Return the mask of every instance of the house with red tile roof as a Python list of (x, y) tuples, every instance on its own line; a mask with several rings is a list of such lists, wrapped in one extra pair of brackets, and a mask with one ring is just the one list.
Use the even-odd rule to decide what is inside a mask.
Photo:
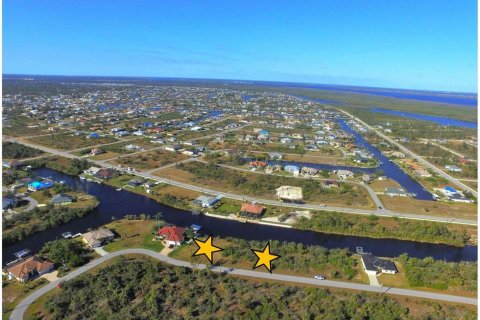
[(253, 219), (260, 219), (264, 212), (265, 212), (266, 208), (260, 205), (249, 203), (244, 203), (241, 208), (239, 214), (241, 217)]
[(7, 268), (8, 276), (17, 280), (21, 282), (25, 282), (31, 279), (44, 274), (50, 272), (54, 270), (54, 264), (52, 261), (36, 256), (32, 256), (12, 265)]
[(166, 242), (167, 246), (179, 246), (184, 240), (184, 238), (185, 228), (183, 228), (175, 226), (165, 226), (163, 227), (157, 231), (157, 238), (161, 239)]

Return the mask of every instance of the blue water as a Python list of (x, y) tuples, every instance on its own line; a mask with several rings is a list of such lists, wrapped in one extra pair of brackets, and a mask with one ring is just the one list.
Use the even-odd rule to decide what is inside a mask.
[(435, 116), (413, 113), (405, 112), (393, 110), (378, 108), (372, 108), (371, 111), (377, 113), (381, 113), (398, 116), (419, 120), (426, 121), (431, 121), (443, 126), (453, 126), (469, 128), (477, 128), (477, 122), (471, 122), (452, 119), (444, 117)]
[(36, 174), (43, 177), (51, 177), (56, 180), (64, 180), (65, 184), (76, 190), (81, 190), (97, 197), (101, 204), (92, 213), (63, 225), (35, 234), (7, 247), (3, 247), (2, 258), (3, 263), (11, 261), (14, 253), (26, 248), (35, 253), (41, 249), (44, 243), (61, 237), (61, 233), (68, 231), (74, 233), (85, 232), (90, 228), (94, 229), (111, 221), (111, 217), (121, 218), (128, 214), (141, 214), (154, 215), (161, 211), (163, 218), (166, 222), (180, 226), (189, 226), (194, 223), (202, 226), (202, 233), (223, 237), (231, 236), (236, 238), (262, 241), (273, 240), (294, 242), (306, 245), (318, 245), (329, 249), (338, 248), (347, 248), (354, 252), (356, 247), (360, 246), (376, 255), (384, 257), (395, 257), (407, 252), (411, 257), (424, 258), (430, 256), (436, 259), (444, 259), (448, 261), (477, 261), (477, 246), (466, 246), (462, 248), (445, 245), (434, 244), (392, 239), (378, 239), (354, 236), (348, 236), (329, 234), (250, 223), (242, 223), (237, 221), (214, 218), (203, 215), (193, 215), (188, 211), (177, 209), (163, 205), (145, 196), (127, 191), (117, 191), (111, 186), (81, 180), (77, 177), (71, 176), (49, 169), (35, 169)]
[(320, 84), (298, 83), (279, 82), (263, 81), (251, 81), (250, 84), (257, 85), (304, 88), (339, 91), (374, 95), (394, 98), (411, 100), (435, 102), (455, 105), (473, 107), (477, 107), (478, 102), (477, 98), (477, 94), (473, 93), (446, 92), (438, 91), (407, 90), (405, 89), (378, 88), (372, 87), (347, 86), (339, 85)]
[(339, 123), (343, 130), (353, 135), (355, 139), (355, 144), (359, 147), (367, 149), (381, 164), (375, 168), (368, 168), (344, 166), (339, 165), (317, 164), (297, 162), (287, 161), (280, 161), (284, 165), (290, 164), (300, 166), (307, 166), (322, 170), (349, 170), (353, 172), (361, 172), (369, 174), (373, 174), (379, 170), (383, 171), (385, 176), (399, 183), (407, 192), (415, 194), (415, 198), (421, 200), (433, 200), (432, 194), (425, 189), (422, 185), (413, 179), (394, 163), (392, 162), (377, 149), (370, 144), (359, 134), (348, 125), (345, 120), (338, 120)]

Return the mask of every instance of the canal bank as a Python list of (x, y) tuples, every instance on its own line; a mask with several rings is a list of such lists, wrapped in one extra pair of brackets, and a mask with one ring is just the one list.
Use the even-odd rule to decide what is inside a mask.
[(82, 233), (108, 223), (112, 221), (112, 217), (121, 218), (127, 215), (138, 214), (154, 215), (160, 211), (166, 222), (180, 226), (201, 225), (204, 233), (222, 237), (232, 237), (244, 239), (261, 241), (274, 240), (302, 243), (306, 245), (318, 245), (329, 249), (338, 248), (347, 248), (354, 252), (357, 246), (361, 246), (379, 256), (394, 257), (407, 252), (412, 257), (422, 258), (430, 256), (436, 259), (444, 259), (448, 261), (477, 261), (477, 246), (466, 246), (462, 248), (447, 245), (424, 243), (392, 239), (378, 239), (354, 236), (334, 235), (269, 225), (241, 222), (202, 215), (195, 215), (187, 211), (174, 208), (161, 204), (145, 196), (124, 190), (118, 191), (113, 187), (107, 185), (83, 181), (78, 178), (49, 169), (42, 168), (34, 171), (40, 176), (46, 177), (50, 176), (56, 180), (62, 180), (75, 190), (82, 190), (97, 197), (101, 203), (91, 214), (53, 229), (38, 233), (8, 247), (4, 247), (3, 263), (13, 260), (13, 253), (28, 248), (34, 252), (38, 252), (46, 241), (60, 239), (63, 232)]

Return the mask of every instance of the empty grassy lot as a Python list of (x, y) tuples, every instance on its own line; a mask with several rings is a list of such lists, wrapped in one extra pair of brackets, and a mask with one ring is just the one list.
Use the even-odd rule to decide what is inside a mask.
[(57, 149), (66, 150), (73, 150), (81, 148), (103, 144), (113, 142), (117, 140), (113, 137), (88, 138), (84, 135), (76, 136), (70, 133), (59, 133), (46, 136), (42, 136), (30, 138), (28, 140), (34, 143), (53, 148)]
[(180, 161), (190, 158), (188, 156), (174, 152), (157, 149), (157, 150), (150, 151), (130, 156), (121, 157), (111, 161), (112, 164), (119, 164), (124, 166), (131, 167), (141, 170), (148, 170), (157, 168)]

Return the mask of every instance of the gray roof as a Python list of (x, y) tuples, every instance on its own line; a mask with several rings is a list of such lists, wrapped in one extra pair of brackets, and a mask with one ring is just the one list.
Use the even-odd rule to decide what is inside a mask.
[(373, 271), (384, 270), (397, 272), (398, 271), (394, 263), (391, 261), (378, 258), (369, 253), (366, 253), (361, 255), (362, 260), (365, 266), (366, 270), (371, 271)]
[(59, 203), (72, 202), (73, 198), (70, 196), (66, 194), (61, 194), (63, 193), (54, 195), (51, 201), (53, 203)]

